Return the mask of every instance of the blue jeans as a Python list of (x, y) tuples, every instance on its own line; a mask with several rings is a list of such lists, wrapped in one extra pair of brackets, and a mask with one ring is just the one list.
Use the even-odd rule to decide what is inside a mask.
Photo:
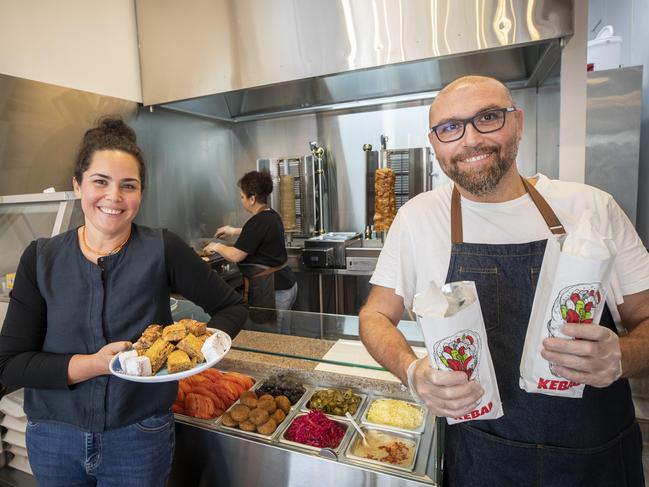
[(40, 487), (61, 486), (125, 486), (160, 487), (166, 485), (171, 469), (175, 440), (174, 418), (172, 412), (146, 418), (138, 423), (114, 430), (101, 433), (89, 433), (67, 424), (48, 422), (27, 422), (26, 439), (30, 465)]
[(281, 310), (290, 310), (295, 302), (297, 295), (297, 282), (291, 288), (284, 290), (275, 290), (275, 305), (276, 309)]

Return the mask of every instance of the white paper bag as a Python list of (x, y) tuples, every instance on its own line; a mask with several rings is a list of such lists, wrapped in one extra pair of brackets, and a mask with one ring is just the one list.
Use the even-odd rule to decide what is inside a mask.
[(417, 316), (417, 321), (422, 330), (432, 367), (441, 370), (457, 370), (464, 371), (470, 380), (478, 380), (485, 391), (483, 396), (475, 409), (460, 418), (446, 418), (449, 424), (474, 420), (496, 419), (503, 415), (502, 407), (492, 361), (488, 346), (485, 326), (474, 282), (462, 281), (444, 285), (440, 290), (434, 283), (426, 292), (415, 295), (413, 309)]
[(580, 323), (585, 325), (599, 322), (605, 303), (605, 291), (610, 281), (616, 250), (614, 242), (597, 235), (597, 219), (589, 212), (585, 212), (578, 225), (574, 235), (550, 238), (547, 243), (530, 317), (520, 367), (520, 387), (527, 392), (574, 398), (582, 398), (584, 385), (573, 382), (555, 374), (554, 367), (541, 356), (543, 340), (549, 337), (569, 338), (560, 332), (560, 327), (565, 323)]

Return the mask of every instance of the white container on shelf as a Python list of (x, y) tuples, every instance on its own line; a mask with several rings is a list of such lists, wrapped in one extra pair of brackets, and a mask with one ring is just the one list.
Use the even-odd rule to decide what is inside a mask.
[(2, 439), (4, 442), (24, 448), (26, 448), (26, 442), (25, 433), (20, 433), (16, 431), (12, 430), (7, 430), (5, 434), (3, 435)]
[(0, 412), (4, 413), (15, 418), (25, 418), (26, 416), (23, 409), (24, 405), (24, 389), (19, 389), (6, 395), (0, 399)]
[(5, 428), (13, 430), (18, 432), (25, 433), (26, 429), (27, 422), (26, 418), (16, 418), (9, 415), (5, 415), (0, 421), (0, 426), (4, 426)]
[(620, 67), (622, 40), (621, 36), (615, 36), (612, 25), (605, 25), (598, 33), (595, 38), (587, 43), (587, 64), (594, 64), (594, 70), (597, 71), (609, 69), (614, 69)]

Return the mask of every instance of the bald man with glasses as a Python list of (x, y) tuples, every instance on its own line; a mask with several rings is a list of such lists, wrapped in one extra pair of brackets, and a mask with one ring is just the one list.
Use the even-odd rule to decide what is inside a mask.
[[(417, 196), (401, 208), (390, 230), (373, 277), (370, 295), (360, 314), (361, 339), (374, 358), (393, 373), (437, 416), (460, 417), (472, 410), (484, 392), (477, 380), (469, 381), (463, 372), (433, 370), (427, 357), (418, 360), (396, 327), (405, 307), (411, 308), (414, 295), (427, 289), (429, 285), (464, 280), (476, 282), (504, 411), (500, 419), (462, 423), (447, 427), (445, 438), (444, 484), (454, 486), (480, 485), (491, 486), (528, 485), (551, 486), (643, 486), (642, 439), (635, 415), (627, 378), (645, 376), (649, 374), (649, 254), (626, 216), (610, 195), (586, 185), (547, 179), (543, 174), (523, 179), (516, 166), (518, 146), (523, 134), (523, 111), (516, 107), (508, 88), (493, 78), (470, 76), (456, 80), (444, 88), (431, 105), (429, 139), (441, 168), (453, 183)], [(576, 399), (525, 393), (518, 385), (519, 367), (538, 275), (548, 237), (573, 230), (585, 209), (599, 215), (601, 234), (614, 240), (618, 250), (608, 300), (601, 322), (592, 326), (564, 325), (561, 332), (575, 339), (547, 338), (541, 353), (568, 380), (586, 384), (582, 399)]]

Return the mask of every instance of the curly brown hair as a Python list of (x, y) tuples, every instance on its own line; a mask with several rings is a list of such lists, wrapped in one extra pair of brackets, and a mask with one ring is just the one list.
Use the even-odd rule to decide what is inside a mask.
[(252, 171), (247, 173), (238, 181), (238, 185), (243, 193), (249, 198), (254, 195), (256, 197), (256, 201), (263, 204), (267, 204), (268, 200), (268, 196), (273, 192), (273, 182), (270, 173), (263, 171)]
[(146, 172), (142, 150), (137, 144), (135, 131), (119, 117), (108, 116), (99, 120), (97, 126), (86, 131), (79, 146), (75, 163), (74, 176), (75, 180), (80, 184), (82, 180), (83, 175), (90, 165), (93, 156), (95, 152), (103, 150), (118, 150), (132, 155), (136, 160), (138, 164), (141, 188), (143, 191), (145, 186), (145, 178)]

